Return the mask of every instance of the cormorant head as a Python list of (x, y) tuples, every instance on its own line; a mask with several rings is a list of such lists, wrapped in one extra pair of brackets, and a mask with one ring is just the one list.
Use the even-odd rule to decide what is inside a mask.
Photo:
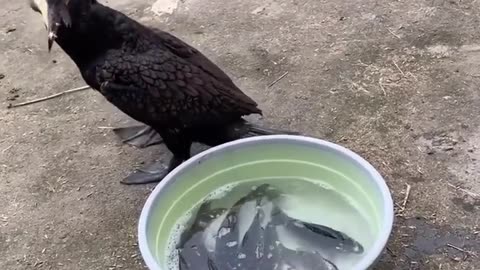
[(70, 27), (72, 22), (68, 7), (71, 1), (72, 0), (29, 0), (31, 8), (42, 15), (43, 21), (48, 32), (48, 47), (49, 51), (51, 50), (53, 43), (57, 37), (57, 32), (59, 28), (63, 26)]

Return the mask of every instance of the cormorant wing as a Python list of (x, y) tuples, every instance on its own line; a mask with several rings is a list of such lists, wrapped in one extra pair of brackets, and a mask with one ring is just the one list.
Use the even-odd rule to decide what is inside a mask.
[(125, 54), (121, 51), (112, 51), (106, 55), (104, 63), (96, 69), (99, 83), (108, 82), (100, 90), (110, 102), (135, 119), (150, 125), (164, 125), (184, 128), (203, 127), (211, 125), (222, 125), (242, 116), (254, 113), (261, 113), (256, 103), (237, 88), (224, 83), (189, 61), (171, 52), (160, 45), (153, 45), (149, 50), (136, 53)]
[(183, 58), (187, 60), (194, 65), (200, 68), (223, 83), (233, 88), (237, 88), (229, 76), (215, 64), (211, 61), (199, 51), (186, 43), (180, 39), (169, 33), (155, 28), (151, 28), (151, 29), (165, 46), (170, 49), (172, 53)]

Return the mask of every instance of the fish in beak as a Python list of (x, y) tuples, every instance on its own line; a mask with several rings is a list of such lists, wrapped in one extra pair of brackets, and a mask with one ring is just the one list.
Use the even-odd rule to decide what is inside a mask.
[(48, 36), (48, 49), (50, 53), (53, 44), (58, 36), (57, 37), (58, 30), (62, 27), (71, 27), (71, 19), (70, 14), (68, 10), (68, 6), (69, 0), (30, 0), (30, 5), (33, 10), (41, 14), (45, 26), (47, 30)]

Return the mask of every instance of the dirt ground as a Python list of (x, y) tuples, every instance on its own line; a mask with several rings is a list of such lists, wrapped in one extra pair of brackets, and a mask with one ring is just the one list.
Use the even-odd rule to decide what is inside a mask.
[[(265, 114), (264, 120), (268, 125), (301, 131), (306, 134), (342, 144), (359, 153), (379, 169), (386, 179), (399, 206), (391, 241), (377, 269), (466, 269), (480, 269), (480, 164), (480, 3), (475, 0), (383, 0), (266, 0), (262, 2), (251, 0), (173, 0), (157, 2), (150, 0), (112, 0), (110, 4), (145, 23), (171, 31), (200, 49), (229, 73), (242, 89), (258, 101)], [(136, 244), (136, 225), (142, 206), (153, 186), (123, 186), (118, 181), (140, 163), (168, 157), (162, 146), (141, 150), (122, 145), (107, 127), (124, 125), (130, 119), (91, 90), (20, 108), (7, 109), (8, 104), (29, 100), (84, 85), (75, 66), (56, 45), (50, 55), (47, 51), (47, 36), (39, 16), (31, 11), (25, 1), (0, 0), (2, 5), (0, 27), (0, 194), (0, 269), (145, 269)], [(172, 14), (159, 14), (159, 9), (173, 3)], [(271, 87), (267, 86), (287, 72), (287, 76)], [(407, 183), (412, 188), (404, 206)]]

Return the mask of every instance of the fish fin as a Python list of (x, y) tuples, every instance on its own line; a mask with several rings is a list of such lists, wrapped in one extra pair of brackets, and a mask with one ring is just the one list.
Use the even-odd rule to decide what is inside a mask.
[(208, 262), (208, 270), (219, 270), (218, 268), (210, 257), (209, 256), (207, 260)]
[(328, 268), (328, 270), (338, 270), (338, 267), (329, 260), (328, 260), (324, 258), (324, 260)]
[(299, 221), (303, 225), (309, 230), (317, 234), (319, 234), (339, 241), (345, 246), (350, 246), (349, 250), (351, 250), (355, 253), (360, 254), (364, 252), (364, 249), (362, 245), (358, 242), (346, 234), (323, 225), (308, 223)]

